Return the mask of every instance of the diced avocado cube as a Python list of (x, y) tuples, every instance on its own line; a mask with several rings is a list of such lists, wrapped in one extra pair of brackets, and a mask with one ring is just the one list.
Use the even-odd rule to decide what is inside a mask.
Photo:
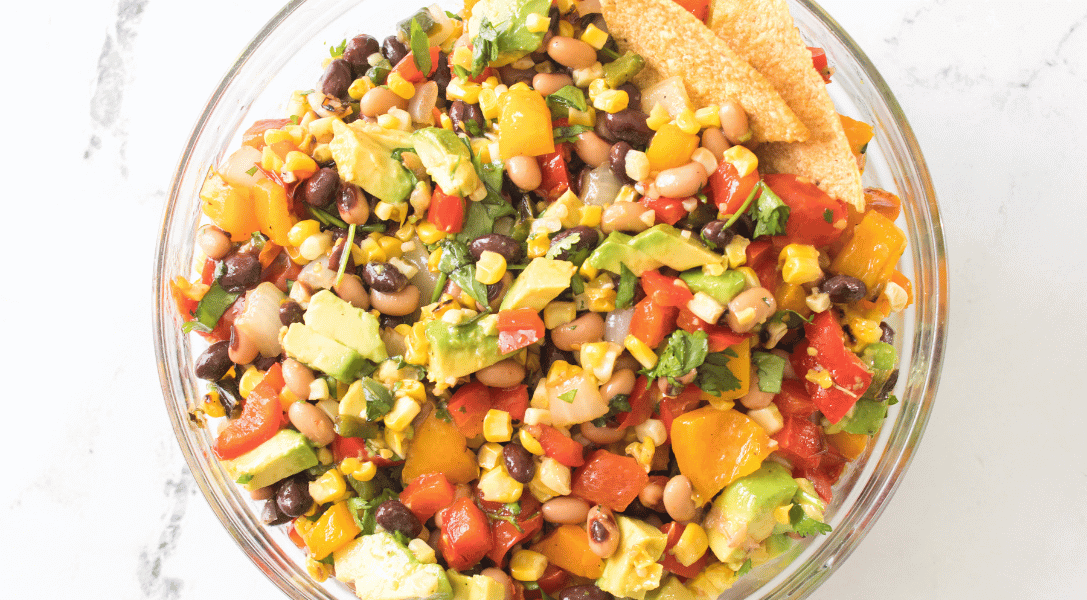
[(452, 600), (453, 594), (449, 579), (440, 565), (419, 563), (411, 552), (386, 531), (365, 535), (355, 539), (333, 552), (336, 577), (342, 581), (354, 583), (357, 596), (369, 600)]
[(232, 460), (223, 461), (223, 464), (233, 479), (244, 481), (243, 485), (248, 491), (256, 490), (317, 465), (318, 459), (309, 441), (300, 433), (291, 429), (282, 429), (256, 448)]
[(604, 78), (611, 89), (616, 89), (629, 81), (642, 70), (645, 64), (643, 57), (633, 52), (627, 51), (626, 53), (613, 61), (604, 65)]
[(338, 297), (329, 290), (321, 290), (314, 295), (304, 316), (304, 323), (319, 333), (336, 341), (354, 350), (361, 356), (376, 363), (388, 359), (388, 353), (379, 334), (380, 327), (378, 319), (372, 314), (354, 306)]
[(613, 555), (604, 561), (603, 573), (596, 583), (601, 590), (608, 592), (618, 598), (633, 598), (637, 600), (644, 600), (647, 591), (659, 587), (664, 568), (658, 563), (666, 547), (667, 536), (658, 529), (641, 520), (617, 515), (617, 521), (620, 533), (619, 547)]
[(425, 333), (430, 346), (428, 376), (431, 381), (442, 381), (467, 375), (498, 362), (507, 356), (499, 351), (497, 334), (487, 334), (478, 322), (464, 325), (455, 325), (438, 320), (427, 323)]
[(678, 271), (683, 271), (711, 263), (721, 263), (724, 257), (710, 250), (688, 231), (682, 231), (668, 224), (658, 224), (633, 237), (629, 243), (634, 248)]
[(462, 196), (467, 196), (475, 191), (481, 183), (473, 165), (470, 151), (466, 144), (454, 132), (440, 128), (431, 127), (418, 130), (412, 134), (412, 143), (416, 152), (431, 178), (447, 194)]
[(650, 591), (646, 593), (645, 600), (695, 600), (695, 596), (681, 583), (675, 575), (668, 575), (664, 580), (659, 588)]
[(506, 590), (504, 585), (493, 578), (483, 575), (473, 575), (469, 576), (463, 575), (452, 569), (446, 571), (452, 588), (453, 600), (502, 600), (505, 596)]
[(651, 257), (630, 245), (631, 236), (618, 232), (613, 232), (594, 250), (586, 260), (586, 264), (601, 270), (606, 270), (617, 274), (621, 273), (620, 264), (625, 265), (635, 276), (640, 276), (646, 271), (652, 270), (660, 267), (663, 263)]
[(708, 535), (710, 548), (722, 563), (734, 559), (744, 552), (745, 541), (760, 543), (773, 532), (775, 522), (773, 514), (776, 509), (791, 501), (799, 486), (786, 468), (776, 462), (765, 462), (756, 472), (738, 479), (729, 485), (714, 501), (704, 523)]
[(356, 126), (357, 122), (347, 125), (336, 119), (333, 123), (334, 137), (329, 144), (329, 148), (342, 178), (361, 187), (368, 193), (386, 202), (397, 203), (404, 201), (412, 190), (412, 177), (400, 162), (393, 158), (392, 151), (399, 147), (409, 147), (408, 136), (405, 131), (400, 146), (388, 147), (398, 142), (394, 134), (374, 131), (363, 124)]
[(702, 292), (708, 295), (722, 305), (726, 305), (743, 290), (745, 283), (744, 277), (739, 271), (733, 270), (726, 271), (720, 275), (708, 275), (701, 268), (682, 272), (680, 277), (688, 286), (693, 293)]
[(538, 257), (533, 259), (514, 281), (502, 302), (499, 310), (510, 310), (526, 307), (539, 311), (570, 286), (570, 279), (578, 269), (572, 262)]
[(873, 435), (878, 432), (887, 414), (888, 408), (886, 402), (862, 398), (858, 400), (849, 414), (836, 424), (832, 424), (826, 428), (827, 433), (835, 433), (839, 431), (855, 434)]
[(354, 381), (365, 366), (365, 359), (356, 351), (330, 338), (323, 335), (304, 323), (292, 323), (282, 338), (282, 344), (287, 355), (310, 367), (323, 372), (345, 383)]

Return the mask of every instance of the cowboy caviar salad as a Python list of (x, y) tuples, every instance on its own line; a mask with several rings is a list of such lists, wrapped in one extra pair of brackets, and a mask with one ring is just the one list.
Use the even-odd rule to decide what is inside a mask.
[[(197, 232), (194, 276), (170, 282), (185, 329), (210, 343), (194, 363), (208, 390), (192, 416), (214, 434), (214, 451), (229, 474), (262, 505), (265, 523), (285, 526), (318, 581), (334, 575), (366, 600), (713, 599), (747, 571), (783, 552), (793, 540), (828, 532), (823, 514), (845, 465), (861, 455), (886, 415), (897, 376), (894, 331), (884, 320), (911, 303), (911, 283), (895, 268), (907, 239), (895, 223), (900, 201), (888, 192), (858, 187), (871, 127), (833, 112), (824, 87), (832, 72), (821, 50), (803, 47), (783, 1), (478, 0), (456, 14), (431, 5), (410, 15), (383, 42), (363, 33), (332, 48), (314, 88), (293, 92), (283, 118), (256, 121), (245, 133), (240, 147), (209, 172), (200, 194), (205, 223)], [(758, 13), (766, 35), (736, 25)], [(762, 64), (768, 51), (793, 68)]]

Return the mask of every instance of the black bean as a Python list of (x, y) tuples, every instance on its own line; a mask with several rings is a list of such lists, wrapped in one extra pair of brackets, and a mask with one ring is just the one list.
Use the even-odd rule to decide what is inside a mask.
[(346, 257), (347, 263), (345, 269), (349, 271), (353, 270), (355, 266), (353, 258), (349, 250), (346, 249), (346, 236), (342, 239), (338, 239), (334, 241), (334, 246), (329, 256), (329, 268), (338, 272), (341, 262), (346, 250)]
[(616, 89), (627, 92), (628, 98), (628, 107), (635, 108), (639, 108), (641, 105), (641, 93), (638, 87), (634, 84), (630, 82), (626, 82)]
[(266, 371), (279, 362), (279, 356), (267, 357), (259, 354), (252, 364), (260, 371)]
[(829, 295), (830, 299), (833, 303), (840, 304), (850, 303), (858, 301), (864, 298), (867, 293), (867, 288), (863, 281), (854, 277), (839, 274), (829, 277), (821, 284), (820, 289)]
[(886, 343), (893, 345), (895, 337), (895, 331), (890, 325), (885, 322), (880, 323), (881, 334), (880, 341)]
[(404, 324), (413, 324), (415, 320), (412, 315), (399, 316), (395, 316), (380, 314), (379, 319), (380, 326), (383, 328), (394, 328), (399, 325)]
[(224, 340), (212, 344), (203, 352), (199, 355), (195, 362), (195, 374), (199, 378), (211, 381), (218, 381), (224, 377), (233, 364), (229, 357), (229, 341)]
[(504, 446), (503, 451), (503, 458), (504, 464), (511, 478), (523, 484), (529, 483), (532, 479), (534, 475), (536, 467), (531, 454), (523, 446), (513, 443), (509, 443)]
[(730, 228), (736, 234), (749, 239), (754, 239), (755, 222), (749, 213), (745, 212), (736, 220)]
[[(477, 105), (467, 103), (461, 100), (455, 100), (450, 107), (449, 114), (451, 121), (455, 128), (469, 135), (478, 135), (483, 129), (485, 122), (481, 110)], [(471, 121), (475, 121), (475, 128), (467, 124)]]
[(342, 59), (335, 59), (329, 63), (317, 84), (317, 89), (325, 94), (338, 98), (345, 98), (348, 96), (347, 92), (353, 80), (351, 65)]
[(403, 503), (396, 499), (391, 499), (382, 503), (375, 512), (375, 522), (390, 533), (399, 531), (410, 539), (415, 537), (420, 533), (422, 525), (417, 517)]
[(384, 39), (381, 50), (382, 54), (386, 57), (393, 66), (397, 65), (409, 52), (408, 48), (395, 35), (391, 35)]
[(572, 586), (560, 590), (557, 596), (557, 600), (611, 600), (612, 596), (593, 584), (586, 584), (582, 585)]
[(302, 197), (307, 204), (321, 208), (325, 208), (331, 203), (340, 184), (340, 180), (336, 169), (327, 167), (320, 169), (306, 181), (302, 188)]
[(227, 415), (231, 415), (241, 405), (241, 396), (239, 390), (239, 386), (236, 378), (232, 377), (225, 377), (220, 379), (214, 384), (219, 395), (219, 401)]
[(478, 237), (469, 244), (469, 250), (474, 257), (479, 260), (485, 250), (497, 253), (503, 256), (508, 264), (515, 264), (523, 257), (523, 250), (519, 242), (508, 236), (495, 233), (491, 233)]
[(302, 476), (295, 476), (287, 479), (282, 482), (277, 490), (275, 499), (280, 511), (290, 517), (297, 517), (305, 513), (314, 503), (308, 489), (308, 483)]
[[(599, 234), (595, 229), (585, 226), (577, 226), (560, 232), (550, 241), (550, 247), (554, 248), (568, 238), (577, 234), (578, 238), (570, 247), (562, 249), (554, 257), (559, 260), (569, 260), (579, 258), (583, 261), (588, 252), (595, 248), (599, 240)], [(579, 262), (577, 259), (573, 262)]]
[(536, 73), (535, 69), (531, 68), (527, 69), (518, 69), (509, 65), (498, 68), (499, 75), (503, 84), (507, 86), (511, 86), (522, 81), (530, 86)]
[(234, 253), (224, 259), (224, 273), (220, 279), (219, 283), (226, 291), (234, 293), (244, 291), (255, 286), (260, 282), (261, 264), (255, 255), (248, 253)]
[(512, 275), (508, 271), (498, 283), (487, 285), (487, 292), (488, 304), (495, 308), (495, 303), (499, 300), (504, 297), (509, 288), (512, 284)]
[(615, 177), (623, 184), (630, 184), (635, 181), (627, 175), (626, 166), (626, 156), (632, 149), (631, 145), (624, 141), (620, 141), (613, 144), (609, 154), (609, 167)]
[(280, 320), (282, 325), (287, 326), (293, 323), (302, 322), (305, 310), (298, 303), (291, 299), (287, 299), (280, 304), (279, 311)]
[(447, 87), (451, 80), (452, 76), (448, 63), (448, 55), (444, 53), (439, 53), (437, 65), (434, 73), (430, 79), (437, 84), (439, 91), (439, 97), (444, 99)]
[(731, 241), (735, 234), (732, 230), (724, 228), (727, 221), (723, 220), (714, 220), (704, 226), (701, 231), (701, 236), (707, 241), (715, 246), (719, 250), (725, 248)]
[(407, 277), (402, 274), (394, 265), (383, 262), (372, 262), (367, 264), (363, 272), (363, 278), (367, 285), (380, 292), (387, 293), (394, 293), (399, 292), (405, 288), (409, 283)]
[(647, 123), (648, 116), (640, 110), (635, 108), (628, 108), (614, 113), (605, 113), (601, 120), (614, 140), (619, 141), (625, 141), (636, 147), (645, 147), (653, 137), (654, 131), (650, 129)]
[(278, 507), (277, 501), (273, 498), (265, 502), (261, 514), (261, 519), (264, 524), (272, 526), (285, 524), (292, 519), (283, 513)]
[(368, 61), (368, 57), (373, 54), (380, 51), (380, 46), (376, 39), (369, 35), (363, 34), (351, 39), (346, 45), (342, 57), (347, 63), (351, 65), (353, 74), (355, 78), (363, 76), (370, 67)]
[(540, 359), (541, 369), (544, 374), (548, 373), (552, 364), (558, 360), (562, 360), (571, 363), (574, 359), (572, 353), (558, 349), (550, 339), (550, 333), (548, 336), (540, 351)]

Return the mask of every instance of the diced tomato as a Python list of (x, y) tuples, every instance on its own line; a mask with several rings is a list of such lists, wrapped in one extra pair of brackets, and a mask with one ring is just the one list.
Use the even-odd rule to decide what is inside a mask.
[[(570, 146), (567, 142), (556, 145), (555, 152), (535, 157), (541, 169), (541, 184), (537, 191), (549, 202), (556, 200), (570, 188), (570, 177), (567, 164), (570, 154)], [(566, 119), (557, 119), (552, 123), (555, 128), (566, 126)]]
[(631, 323), (630, 333), (650, 347), (655, 348), (661, 344), (676, 328), (675, 322), (680, 310), (676, 307), (658, 305), (651, 298), (646, 297), (635, 305), (634, 312)]
[(773, 248), (773, 244), (767, 240), (752, 241), (747, 247), (745, 251), (745, 258), (748, 265), (758, 263), (767, 260), (776, 260)]
[(209, 258), (206, 259), (201, 272), (201, 284), (210, 285), (214, 279), (214, 274), (218, 264), (216, 260)]
[(809, 52), (811, 53), (813, 66), (819, 73), (823, 79), (824, 83), (828, 84), (831, 83), (831, 72), (828, 65), (828, 60), (825, 52), (822, 48), (808, 47)]
[(427, 215), (428, 220), (440, 230), (447, 233), (458, 233), (462, 230), (465, 210), (464, 201), (460, 196), (446, 194), (437, 184), (434, 189)]
[(242, 144), (259, 149), (265, 147), (264, 136), (264, 131), (271, 129), (280, 129), (291, 123), (290, 119), (265, 119), (254, 122), (243, 134)]
[(732, 215), (739, 211), (759, 180), (759, 174), (756, 170), (741, 178), (735, 167), (727, 161), (722, 161), (709, 179), (710, 193), (721, 214)]
[[(480, 498), (479, 504), (490, 519), (492, 547), (487, 555), (498, 567), (502, 565), (506, 555), (513, 546), (533, 536), (542, 529), (543, 519), (539, 501), (529, 494), (524, 494), (520, 500), (520, 512), (514, 516), (506, 505), (482, 500), (481, 495), (477, 489), (477, 494)], [(510, 522), (511, 518), (516, 524)]]
[(790, 174), (771, 174), (764, 177), (766, 183), (782, 200), (790, 209), (789, 215), (785, 228), (786, 232), (784, 238), (789, 243), (809, 244), (818, 247), (829, 245), (839, 238), (845, 228), (847, 221), (847, 212), (844, 204), (832, 198), (810, 181)]
[(705, 553), (697, 561), (689, 566), (684, 566), (675, 558), (673, 551), (684, 531), (685, 525), (674, 521), (660, 525), (660, 530), (667, 535), (665, 550), (659, 562), (666, 570), (684, 578), (693, 578), (703, 571), (709, 555)]
[(513, 419), (522, 420), (529, 404), (529, 397), (526, 385), (522, 384), (511, 388), (489, 388), (492, 409), (507, 411)]
[(282, 425), (282, 404), (279, 399), (279, 394), (284, 385), (280, 364), (277, 363), (271, 367), (245, 400), (241, 416), (229, 422), (219, 434), (214, 445), (214, 450), (219, 459), (226, 460), (236, 458), (254, 449), (275, 435)]
[(572, 484), (572, 494), (592, 503), (600, 504), (618, 512), (624, 510), (648, 483), (648, 477), (644, 469), (631, 457), (618, 455), (603, 449), (599, 449), (592, 453), (584, 465), (575, 471)]
[(811, 481), (816, 491), (825, 502), (831, 502), (833, 495), (833, 486), (841, 476), (847, 460), (831, 447), (821, 455), (819, 465), (814, 468), (794, 468), (792, 476), (806, 478)]
[(684, 306), (677, 317), (677, 326), (690, 334), (696, 331), (702, 331), (706, 333), (710, 352), (720, 352), (731, 346), (741, 342), (751, 334), (738, 334), (725, 325), (711, 324), (701, 319)]
[(759, 278), (761, 287), (771, 290), (776, 289), (779, 277), (777, 269), (777, 260), (778, 250), (771, 241), (763, 239), (750, 243), (746, 250), (746, 264), (754, 270)]
[(658, 386), (649, 384), (647, 377), (641, 375), (636, 381), (631, 395), (628, 401), (631, 407), (631, 411), (616, 415), (621, 428), (633, 427), (642, 424), (652, 415), (656, 401), (660, 395)]
[(334, 458), (338, 464), (345, 458), (352, 457), (364, 462), (368, 461), (373, 462), (376, 466), (381, 467), (395, 466), (404, 463), (403, 459), (395, 461), (384, 458), (377, 454), (371, 454), (366, 445), (366, 439), (362, 438), (347, 437), (343, 437), (337, 434), (331, 445)]
[(656, 216), (656, 222), (661, 223), (661, 222), (673, 225), (685, 217), (688, 213), (687, 209), (683, 206), (684, 199), (660, 197), (653, 199), (644, 196), (640, 201), (643, 206), (654, 211)]
[(421, 522), (425, 522), (439, 510), (452, 504), (455, 498), (455, 489), (453, 485), (443, 473), (437, 472), (419, 475), (401, 493), (399, 497), (401, 502), (410, 509)]
[(706, 19), (709, 13), (709, 0), (674, 0), (674, 1), (701, 21), (705, 22)]
[(778, 442), (777, 450), (789, 460), (795, 468), (813, 468), (819, 465), (819, 454), (825, 450), (826, 446), (821, 427), (806, 418), (794, 416), (786, 416), (783, 428), (771, 437)]
[(545, 455), (568, 467), (577, 467), (584, 464), (583, 447), (580, 443), (564, 435), (558, 430), (548, 425), (542, 424), (527, 426), (529, 433), (539, 441), (544, 451)]
[(781, 391), (774, 397), (773, 401), (783, 416), (793, 416), (807, 418), (816, 412), (817, 408), (805, 389), (804, 384), (794, 379), (784, 379), (782, 383)]
[(641, 284), (647, 296), (652, 302), (661, 306), (672, 307), (685, 307), (689, 301), (693, 299), (693, 294), (687, 286), (681, 279), (664, 275), (655, 269), (642, 273)]
[(510, 310), (506, 310), (498, 312), (498, 345), (501, 353), (507, 354), (528, 346), (542, 338), (545, 331), (545, 325), (535, 310), (526, 307)]
[(701, 401), (701, 389), (693, 384), (689, 384), (678, 396), (672, 397), (666, 397), (662, 398), (658, 410), (660, 419), (664, 424), (669, 440), (671, 427), (673, 420), (678, 416), (691, 410), (698, 407)]
[(484, 417), (491, 407), (490, 392), (488, 387), (478, 382), (471, 382), (460, 387), (452, 396), (447, 406), (447, 410), (460, 431), (469, 439), (482, 434)]
[(471, 498), (462, 497), (441, 512), (442, 523), (440, 531), (439, 548), (449, 567), (461, 571), (471, 568), (490, 551), (493, 543), (487, 517), (473, 502)]
[[(863, 395), (872, 381), (872, 373), (858, 357), (845, 347), (843, 330), (832, 311), (825, 311), (816, 315), (810, 323), (805, 324), (806, 343), (799, 344), (793, 354), (794, 369), (799, 365), (798, 375), (804, 377), (809, 370), (822, 370), (828, 372), (833, 383), (831, 387), (825, 388), (815, 381), (806, 380), (805, 386), (814, 403), (830, 422), (837, 423), (853, 406), (859, 397)], [(809, 346), (817, 351), (813, 356), (806, 351)]]
[(431, 66), (428, 73), (424, 74), (420, 72), (415, 62), (414, 54), (410, 52), (393, 68), (392, 72), (398, 73), (404, 79), (412, 83), (418, 83), (431, 76), (437, 68), (440, 50), (436, 45), (429, 48)]

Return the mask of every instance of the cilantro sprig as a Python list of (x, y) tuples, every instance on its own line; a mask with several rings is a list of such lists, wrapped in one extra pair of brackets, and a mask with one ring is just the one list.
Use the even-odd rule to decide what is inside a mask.
[(680, 385), (677, 379), (702, 365), (708, 356), (708, 335), (702, 331), (690, 333), (680, 329), (672, 333), (654, 368), (641, 371), (651, 379), (666, 378), (673, 385)]

